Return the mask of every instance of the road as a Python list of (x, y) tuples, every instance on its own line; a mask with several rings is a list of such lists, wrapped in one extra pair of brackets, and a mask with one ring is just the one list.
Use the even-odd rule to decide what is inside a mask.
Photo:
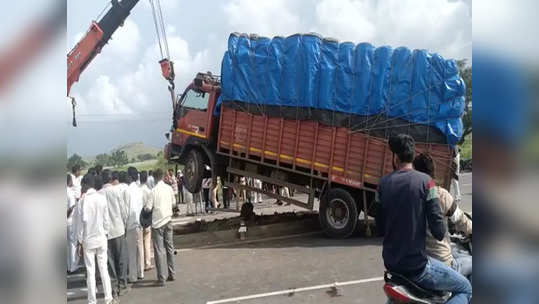
[[(146, 272), (146, 280), (134, 285), (132, 291), (121, 298), (121, 303), (207, 303), (212, 301), (312, 286), (380, 277), (383, 271), (380, 250), (381, 239), (375, 238), (368, 239), (359, 237), (345, 240), (329, 239), (319, 233), (284, 239), (234, 245), (226, 247), (188, 250), (181, 250), (175, 258), (177, 273), (177, 281), (169, 282), (165, 288), (154, 287), (155, 271)], [(381, 280), (342, 287), (338, 295), (330, 294), (331, 288), (323, 288), (290, 294), (261, 297), (240, 303), (300, 303), (327, 302), (331, 299), (336, 303), (366, 303), (382, 302)], [(85, 289), (84, 279), (81, 275), (78, 280), (70, 279), (68, 285), (71, 284), (68, 297), (70, 303), (85, 303)], [(224, 303), (239, 303), (233, 301)]]
[[(464, 173), (460, 175), (460, 187), (462, 199), (460, 206), (462, 209), (468, 212), (472, 212), (472, 173)], [(450, 192), (454, 195), (453, 191)]]
[[(177, 274), (176, 282), (167, 282), (167, 286), (162, 288), (153, 286), (156, 275), (154, 271), (147, 272), (145, 280), (135, 284), (131, 292), (121, 298), (122, 303), (136, 304), (141, 303), (240, 303), (244, 304), (265, 303), (384, 303), (385, 299), (382, 289), (382, 276), (384, 269), (381, 257), (381, 238), (366, 238), (358, 236), (343, 240), (329, 239), (317, 232), (282, 238), (261, 240), (248, 243), (238, 243), (214, 247), (198, 249), (182, 248), (181, 244), (175, 244), (180, 249), (175, 258)], [(86, 296), (84, 276), (68, 276), (68, 303), (86, 303)], [(461, 205), (464, 210), (471, 211), (472, 207), (471, 193), (472, 189), (471, 174), (464, 174), (461, 178), (461, 190), (463, 194)], [(337, 282), (337, 288), (331, 288)]]

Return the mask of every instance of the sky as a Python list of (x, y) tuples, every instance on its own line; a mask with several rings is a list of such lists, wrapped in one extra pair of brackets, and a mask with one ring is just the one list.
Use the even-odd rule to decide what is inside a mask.
[[(424, 49), (441, 54), (445, 58), (472, 60), (472, 21), (471, 0), (256, 0), (189, 1), (181, 0), (161, 0), (166, 27), (171, 60), (175, 62), (176, 82), (176, 92), (180, 93), (198, 72), (210, 71), (219, 75), (222, 56), (226, 49), (228, 36), (231, 32), (252, 33), (268, 37), (314, 32), (343, 41), (370, 42), (376, 46), (389, 45), (393, 47), (406, 46), (412, 49)], [(166, 142), (165, 133), (170, 130), (172, 109), (166, 81), (161, 77), (159, 64), (160, 56), (149, 0), (141, 0), (121, 27), (72, 87), (71, 94), (77, 101), (78, 128), (69, 127), (67, 134), (67, 154), (93, 155), (106, 152), (121, 144), (141, 141), (148, 145), (162, 148)], [(110, 0), (68, 0), (66, 53), (72, 48)], [(70, 115), (64, 124), (71, 125)], [(66, 112), (71, 108), (66, 104)]]

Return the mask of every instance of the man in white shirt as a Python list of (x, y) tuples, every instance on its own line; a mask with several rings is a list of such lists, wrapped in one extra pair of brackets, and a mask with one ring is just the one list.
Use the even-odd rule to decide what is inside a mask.
[[(144, 260), (144, 271), (148, 270), (153, 269), (152, 263), (151, 261), (153, 253), (152, 251), (151, 232), (151, 225), (148, 227), (142, 227), (143, 233)], [(150, 188), (147, 185), (147, 180), (148, 176), (146, 171), (141, 171), (140, 176), (141, 188), (143, 196), (143, 206), (146, 206), (149, 200), (150, 200), (151, 192)], [(141, 226), (145, 225), (141, 221)]]
[(76, 206), (76, 202), (75, 193), (72, 188), (73, 184), (71, 174), (67, 174), (67, 189), (66, 187), (67, 195), (67, 242), (68, 240), (67, 249), (67, 271), (72, 272), (76, 271), (79, 267), (79, 257), (77, 254), (77, 241), (75, 231), (76, 224), (73, 222), (75, 211)]
[[(116, 191), (117, 191), (120, 198), (120, 202), (123, 210), (124, 210), (125, 222), (125, 230), (126, 228), (125, 237), (125, 246), (121, 256), (122, 263), (125, 268), (125, 280), (129, 281), (129, 251), (127, 239), (127, 230), (129, 213), (130, 207), (129, 205), (130, 201), (127, 196), (128, 188), (128, 179), (127, 172), (123, 171), (118, 171), (118, 183), (115, 184)], [(125, 289), (121, 289), (120, 296), (126, 293), (131, 289), (128, 287)]]
[(72, 188), (75, 194), (75, 198), (78, 199), (81, 197), (81, 181), (82, 177), (81, 173), (81, 169), (79, 165), (74, 165), (71, 170), (70, 176), (71, 174), (73, 184)]
[(110, 274), (113, 285), (113, 294), (116, 298), (122, 290), (122, 295), (127, 289), (127, 258), (127, 245), (125, 235), (125, 228), (127, 220), (127, 212), (125, 205), (124, 199), (119, 190), (118, 185), (118, 174), (115, 172), (112, 173), (107, 169), (102, 172), (102, 178), (104, 183), (103, 187), (99, 192), (106, 197), (108, 208), (109, 229), (108, 240), (108, 254)]
[[(254, 203), (262, 203), (262, 193), (258, 192), (253, 192), (254, 200), (253, 204)], [(253, 186), (258, 189), (262, 189), (262, 181), (258, 179), (254, 178), (253, 179)]]
[(452, 189), (455, 195), (455, 200), (459, 203), (461, 199), (461, 195), (459, 182), (460, 170), (460, 149), (461, 148), (457, 147), (453, 150), (453, 157), (451, 169), (451, 191)]
[(134, 167), (129, 167), (127, 174), (127, 181), (129, 185), (126, 191), (126, 199), (129, 205), (126, 232), (129, 267), (128, 265), (128, 278), (130, 283), (134, 283), (139, 279), (143, 279), (144, 275), (142, 232), (139, 220), (141, 211), (143, 207), (143, 193), (137, 183), (138, 177), (138, 170)]
[(168, 267), (168, 281), (175, 281), (174, 259), (173, 234), (171, 219), (172, 215), (172, 210), (176, 201), (172, 187), (166, 184), (162, 181), (163, 173), (161, 169), (157, 169), (154, 173), (154, 177), (157, 183), (153, 189), (149, 200), (144, 208), (148, 211), (152, 210), (152, 238), (154, 249), (154, 256), (157, 269), (157, 275), (159, 286), (165, 286), (165, 260)]
[(129, 206), (128, 205), (129, 201), (126, 198), (128, 186), (129, 183), (128, 180), (127, 172), (123, 171), (119, 171), (121, 172), (118, 172), (118, 182), (116, 186), (120, 194), (124, 201), (124, 206), (125, 210), (129, 210)]
[(155, 182), (153, 174), (153, 171), (151, 170), (149, 170), (148, 179), (147, 177), (147, 182), (146, 182), (149, 189), (151, 189), (155, 186)]
[(106, 198), (95, 190), (95, 182), (93, 174), (86, 174), (82, 180), (81, 184), (84, 195), (81, 202), (80, 225), (77, 230), (77, 239), (79, 243), (79, 247), (83, 250), (87, 276), (88, 303), (93, 304), (97, 303), (96, 296), (95, 268), (95, 263), (96, 257), (103, 286), (105, 303), (113, 303), (111, 284), (107, 266), (107, 235), (109, 231), (108, 210)]

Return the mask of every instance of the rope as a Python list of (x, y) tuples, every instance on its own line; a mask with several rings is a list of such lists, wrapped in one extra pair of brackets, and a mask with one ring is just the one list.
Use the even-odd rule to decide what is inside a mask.
[[(413, 81), (414, 77), (413, 76), (415, 64), (415, 58), (412, 52), (411, 64), (412, 68), (411, 69), (411, 77), (410, 81), (409, 90), (410, 94), (411, 94), (413, 87)], [(411, 103), (413, 102), (411, 102), (413, 98), (410, 97), (408, 101), (408, 114), (410, 113)], [(410, 133), (410, 126), (408, 126), (407, 134), (409, 135)], [(410, 121), (410, 117), (407, 118), (408, 122), (412, 122)]]
[[(405, 116), (409, 114), (415, 113), (416, 112), (424, 110), (422, 109), (417, 109), (414, 111), (409, 112), (411, 113), (405, 113), (404, 115), (396, 116), (383, 120), (378, 123), (374, 124), (370, 124), (370, 126), (376, 126), (380, 124), (386, 124), (389, 122), (399, 119), (405, 119)], [(367, 127), (364, 128), (358, 129), (352, 129), (352, 132), (357, 132), (370, 129)], [(442, 121), (440, 120), (434, 120), (437, 121)], [(386, 118), (390, 116), (385, 116)], [(426, 122), (422, 122), (420, 123), (424, 123)]]
[[(431, 125), (430, 124), (430, 96), (431, 92), (429, 89), (428, 93), (427, 102), (427, 124)], [(427, 133), (426, 140), (427, 144), (429, 142), (430, 128), (427, 128)], [(429, 73), (429, 82), (431, 81), (432, 77), (432, 66), (430, 66)], [(431, 152), (429, 151), (428, 151), (429, 153)]]
[[(397, 106), (409, 101), (411, 99), (418, 95), (425, 93), (426, 91), (436, 87), (431, 85), (423, 90), (419, 91), (415, 94), (406, 99), (400, 101), (392, 105), (393, 106)], [(378, 116), (376, 116), (371, 119), (366, 119), (369, 120), (374, 120), (373, 124), (374, 123), (375, 123), (381, 118), (379, 117), (383, 117), (383, 114), (388, 114), (386, 113), (390, 110), (388, 106), (386, 106), (383, 111), (382, 111), (376, 115)], [(441, 83), (435, 84), (438, 85), (443, 85), (443, 80)], [(390, 82), (389, 93), (391, 93), (390, 88), (391, 90), (391, 84)], [(354, 125), (353, 128), (357, 127), (359, 125)]]
[[(302, 62), (303, 64), (302, 57), (302, 52), (298, 50), (298, 67), (302, 68)], [(299, 96), (296, 95), (296, 120), (298, 120), (299, 108)], [(300, 79), (299, 75), (304, 71), (300, 71), (300, 73), (297, 73), (297, 78), (296, 80), (298, 84), (296, 87), (296, 88), (300, 88), (301, 86)], [(299, 48), (300, 50), (303, 43), (303, 35), (299, 35)], [(297, 89), (296, 92), (297, 94)]]
[(336, 61), (336, 65), (335, 72), (333, 80), (333, 84), (332, 109), (332, 114), (331, 125), (334, 126), (335, 114), (335, 110), (336, 106), (335, 106), (337, 89), (337, 85), (338, 70), (340, 70), (340, 63), (339, 58), (340, 44), (337, 44), (337, 48), (336, 55), (337, 53)]
[[(356, 82), (356, 73), (357, 75), (355, 68), (357, 65), (357, 52), (354, 50), (358, 47), (356, 46), (353, 51), (353, 61), (351, 69), (352, 73), (352, 84), (355, 84)], [(348, 121), (348, 126), (350, 129), (351, 121), (351, 117), (350, 113), (352, 113), (353, 108), (352, 103), (354, 100), (354, 96), (355, 90), (353, 87), (350, 96), (350, 107)]]
[(161, 44), (161, 38), (159, 28), (158, 26), (156, 13), (154, 4), (153, 0), (149, 0), (150, 3), (152, 7), (152, 13), (155, 27), (157, 36), (160, 53), (161, 57), (165, 57), (163, 55), (163, 52)]
[[(389, 73), (390, 77), (389, 82), (389, 86), (388, 90), (389, 90), (388, 102), (392, 101), (391, 100), (392, 77), (393, 65), (391, 61), (389, 68)], [(389, 111), (388, 105), (384, 103), (384, 110), (378, 115), (374, 117), (374, 121), (372, 122), (371, 126), (376, 124), (381, 117), (383, 116), (382, 114), (388, 111)], [(384, 134), (384, 139), (386, 139), (390, 136), (387, 133), (387, 128)], [(371, 99), (372, 95), (372, 92), (369, 92), (369, 108), (370, 106)], [(366, 126), (369, 119), (368, 117), (366, 124)], [(392, 53), (391, 53), (391, 59), (392, 57)]]
[[(369, 92), (367, 106), (367, 115), (370, 111), (370, 107), (372, 94), (372, 89), (373, 83), (372, 78), (373, 80), (372, 73), (373, 75), (373, 71), (372, 67), (370, 73), (369, 77), (370, 81), (369, 86)], [(374, 52), (373, 50), (372, 56), (374, 59)]]
[(112, 6), (112, 2), (107, 2), (107, 3), (100, 13), (98, 15), (95, 20), (99, 20), (102, 16), (105, 11), (106, 11), (109, 6)]
[(170, 59), (169, 49), (168, 48), (168, 44), (164, 22), (163, 14), (161, 9), (160, 2), (161, 1), (157, 0), (157, 5), (158, 9), (159, 19), (161, 27), (164, 45), (165, 50), (167, 59)]
[[(409, 123), (410, 122), (399, 125), (395, 125), (390, 128), (394, 128), (403, 127), (409, 126), (420, 125), (425, 125), (425, 122), (421, 122)], [(378, 130), (387, 128), (387, 126), (383, 126), (379, 127), (376, 127), (368, 129), (370, 131), (374, 130)], [(359, 132), (359, 130), (355, 131), (352, 132)]]

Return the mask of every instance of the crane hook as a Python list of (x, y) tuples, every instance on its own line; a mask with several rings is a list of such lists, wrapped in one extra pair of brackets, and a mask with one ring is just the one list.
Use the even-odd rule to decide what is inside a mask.
[(71, 98), (72, 108), (72, 118), (73, 116), (72, 123), (73, 127), (77, 127), (76, 116), (75, 106), (76, 108), (76, 102), (74, 97), (69, 97)]

